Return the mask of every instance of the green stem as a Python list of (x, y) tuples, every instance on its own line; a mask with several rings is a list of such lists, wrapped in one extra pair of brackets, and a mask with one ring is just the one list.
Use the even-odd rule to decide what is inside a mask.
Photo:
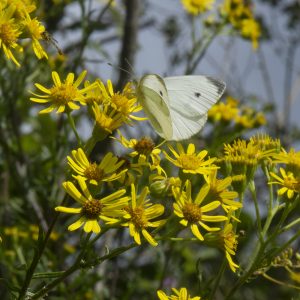
[(76, 138), (77, 142), (79, 146), (80, 148), (82, 143), (78, 133), (76, 129), (75, 123), (74, 120), (71, 115), (70, 112), (67, 112), (67, 114), (68, 120), (70, 124), (74, 134)]
[(211, 300), (216, 298), (214, 297), (218, 287), (219, 287), (221, 279), (223, 275), (226, 268), (227, 261), (225, 257), (224, 257), (223, 261), (218, 272), (217, 276), (213, 285), (212, 291), (211, 292), (208, 298), (208, 300)]
[(86, 250), (90, 247), (87, 247), (89, 239), (90, 239), (91, 233), (89, 233), (86, 237), (84, 242), (83, 245), (82, 249), (73, 265), (67, 270), (65, 272), (64, 271), (60, 277), (52, 281), (52, 282), (45, 286), (32, 296), (31, 299), (38, 299), (45, 295), (46, 294), (54, 287), (60, 283), (71, 274), (81, 267), (81, 261), (84, 256), (86, 252)]
[[(59, 284), (70, 275), (79, 269), (84, 268), (88, 268), (93, 267), (100, 264), (106, 260), (113, 258), (134, 247), (138, 246), (138, 245), (134, 243), (124, 247), (122, 247), (115, 249), (108, 254), (101, 257), (91, 263), (90, 262), (86, 262), (86, 263), (81, 261), (85, 254), (85, 250), (89, 248), (89, 247), (84, 247), (84, 248), (81, 252), (72, 266), (64, 272), (63, 273), (61, 277), (54, 280), (40, 290), (31, 297), (30, 299), (38, 299), (42, 297)], [(86, 242), (85, 246), (88, 244)]]
[(249, 183), (249, 189), (251, 193), (253, 200), (255, 208), (257, 224), (259, 236), (260, 241), (263, 242), (263, 238), (261, 234), (262, 232), (261, 218), (260, 216), (259, 207), (258, 205), (256, 192), (254, 180), (251, 180)]
[[(26, 297), (26, 292), (29, 286), (31, 281), (34, 274), (34, 272), (43, 253), (49, 240), (51, 234), (56, 223), (58, 219), (59, 214), (60, 213), (56, 212), (53, 220), (49, 227), (44, 239), (39, 245), (39, 247), (35, 252), (34, 256), (30, 265), (26, 273), (25, 279), (20, 291), (19, 295), (18, 300), (24, 299), (25, 295)], [(62, 204), (66, 201), (67, 197), (67, 195), (65, 195), (64, 200), (63, 198)]]
[(185, 71), (185, 74), (192, 74), (195, 70), (199, 63), (205, 55), (206, 51), (214, 39), (222, 30), (225, 24), (222, 23), (217, 27), (211, 36), (207, 38), (198, 56), (191, 65), (189, 63)]
[(298, 230), (296, 234), (285, 243), (273, 253), (274, 256), (278, 255), (284, 250), (292, 243), (299, 238), (300, 234), (300, 230)]
[[(225, 299), (231, 299), (232, 295), (236, 292), (239, 287), (243, 285), (252, 274), (263, 255), (262, 255), (268, 243), (268, 240), (264, 241), (271, 223), (278, 210), (281, 207), (277, 206), (273, 208), (272, 209), (273, 204), (268, 206), (269, 207), (266, 221), (260, 233), (260, 237), (259, 241), (257, 241), (256, 245), (252, 254), (248, 260), (248, 265), (245, 270), (245, 272), (242, 277), (239, 278), (239, 279), (229, 292)], [(273, 194), (272, 192), (271, 198), (273, 199)], [(268, 189), (272, 189), (271, 185)]]

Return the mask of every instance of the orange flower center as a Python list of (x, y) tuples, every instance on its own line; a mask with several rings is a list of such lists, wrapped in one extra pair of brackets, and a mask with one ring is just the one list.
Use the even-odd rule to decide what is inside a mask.
[(0, 25), (0, 38), (4, 44), (8, 46), (12, 46), (16, 41), (18, 36), (13, 28), (10, 24), (7, 23), (5, 24)]
[(186, 203), (182, 210), (184, 217), (189, 223), (195, 223), (201, 220), (201, 216), (202, 216), (201, 212), (201, 208), (195, 204), (193, 203)]
[(86, 201), (83, 205), (81, 213), (87, 218), (90, 219), (97, 219), (101, 213), (103, 208), (103, 203), (102, 205), (101, 201), (93, 199), (93, 200)]
[(155, 146), (155, 145), (151, 139), (147, 137), (144, 137), (138, 141), (137, 142), (134, 146), (134, 150), (138, 152), (140, 154), (146, 155), (147, 156), (151, 154)]
[(130, 207), (126, 207), (125, 209), (131, 216), (131, 221), (135, 226), (135, 227), (139, 228), (143, 228), (147, 227), (147, 220), (144, 214), (144, 209), (141, 207), (132, 208)]
[(130, 105), (131, 107), (129, 100), (128, 102), (128, 98), (121, 94), (117, 93), (111, 97), (111, 101), (114, 105), (115, 104), (117, 110), (121, 112), (122, 114), (127, 115), (130, 111)]
[(103, 179), (104, 175), (104, 171), (100, 168), (98, 166), (96, 163), (93, 163), (89, 165), (84, 172), (84, 174), (88, 179), (93, 180), (97, 180), (95, 181), (99, 182)]
[(58, 105), (62, 105), (66, 104), (71, 101), (75, 100), (75, 99), (77, 96), (77, 88), (72, 85), (69, 85), (64, 83), (60, 86), (54, 86), (50, 89), (52, 98), (54, 103), (55, 103)]
[(178, 160), (181, 165), (183, 169), (192, 170), (194, 170), (200, 167), (202, 162), (202, 159), (199, 159), (197, 156), (188, 154), (181, 154)]

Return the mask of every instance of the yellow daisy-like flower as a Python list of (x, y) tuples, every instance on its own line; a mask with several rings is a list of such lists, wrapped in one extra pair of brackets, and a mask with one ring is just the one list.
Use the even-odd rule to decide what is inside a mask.
[(124, 214), (124, 208), (128, 203), (128, 196), (122, 197), (126, 192), (124, 188), (100, 199), (95, 199), (91, 194), (83, 178), (78, 177), (77, 180), (82, 192), (79, 191), (72, 182), (69, 181), (62, 184), (66, 192), (82, 206), (79, 208), (71, 208), (60, 206), (56, 207), (55, 210), (61, 212), (72, 214), (79, 214), (79, 219), (68, 227), (68, 230), (72, 231), (84, 226), (83, 228), (86, 233), (92, 232), (97, 234), (102, 230), (98, 222), (101, 220), (110, 225), (117, 223)]
[(33, 93), (31, 93), (37, 97), (31, 97), (30, 99), (31, 101), (44, 104), (45, 103), (51, 103), (50, 107), (40, 111), (39, 113), (49, 113), (56, 109), (58, 113), (62, 113), (66, 111), (73, 110), (77, 110), (81, 107), (74, 102), (78, 102), (83, 105), (86, 105), (85, 100), (85, 94), (88, 90), (93, 88), (93, 84), (83, 89), (79, 89), (78, 86), (80, 85), (87, 73), (87, 71), (83, 71), (74, 83), (74, 73), (69, 73), (65, 81), (61, 83), (61, 80), (57, 72), (53, 71), (52, 73), (52, 77), (54, 84), (51, 88), (47, 88), (38, 83), (35, 84), (36, 88), (45, 93), (45, 95), (41, 95)]
[(282, 186), (283, 187), (278, 190), (278, 195), (281, 196), (285, 194), (286, 192), (288, 199), (292, 199), (293, 198), (295, 193), (299, 193), (300, 191), (300, 180), (295, 178), (293, 173), (291, 172), (286, 172), (285, 169), (281, 168), (280, 167), (280, 171), (282, 178), (276, 174), (270, 171), (270, 175), (278, 181), (269, 182), (269, 184), (277, 184)]
[(113, 84), (109, 79), (107, 82), (107, 87), (99, 80), (98, 83), (102, 92), (104, 99), (109, 102), (112, 108), (121, 114), (126, 122), (130, 122), (130, 118), (131, 119), (140, 121), (146, 118), (138, 117), (132, 114), (138, 112), (142, 110), (142, 106), (137, 104), (137, 99), (134, 92), (132, 88), (132, 82), (127, 83), (122, 92), (114, 92)]
[(32, 19), (30, 17), (28, 13), (27, 15), (23, 22), (23, 25), (28, 34), (32, 41), (32, 45), (35, 55), (39, 58), (37, 59), (42, 59), (44, 56), (47, 60), (48, 59), (48, 55), (47, 54), (44, 50), (39, 41), (44, 39), (43, 38), (43, 34), (45, 31), (45, 27), (36, 18)]
[(164, 151), (165, 157), (173, 164), (179, 168), (185, 173), (200, 174), (209, 174), (213, 170), (219, 168), (212, 163), (217, 159), (215, 158), (211, 158), (205, 161), (204, 159), (208, 153), (206, 150), (203, 150), (197, 154), (194, 144), (189, 144), (186, 152), (181, 144), (177, 143), (178, 154), (171, 145), (168, 146), (173, 155), (174, 155), (175, 159), (170, 156)]
[(106, 154), (99, 164), (90, 162), (87, 157), (83, 150), (81, 148), (72, 151), (73, 158), (68, 155), (67, 159), (70, 166), (78, 175), (72, 175), (76, 178), (79, 174), (84, 180), (86, 180), (91, 184), (97, 185), (104, 181), (107, 182), (116, 180), (121, 178), (122, 174), (128, 170), (124, 168), (122, 171), (118, 171), (124, 162), (120, 160), (110, 152)]
[(253, 141), (240, 140), (236, 140), (231, 144), (224, 144), (224, 153), (225, 151), (224, 160), (231, 164), (232, 170), (232, 174), (237, 175), (245, 174), (248, 180), (252, 179), (258, 164), (270, 158), (277, 149), (264, 149), (258, 144)]
[[(103, 104), (104, 100), (105, 100), (103, 94), (102, 90), (99, 83), (100, 81), (101, 80), (97, 79), (95, 81), (96, 84), (92, 83), (93, 87), (93, 89), (88, 90), (86, 94), (85, 100), (86, 104), (90, 104), (91, 105), (95, 103), (99, 105)], [(85, 81), (84, 84), (85, 87), (88, 87), (92, 84), (88, 81)]]
[(181, 0), (182, 4), (187, 12), (194, 15), (198, 15), (199, 14), (207, 11), (211, 9), (212, 9), (215, 0)]
[[(165, 172), (160, 165), (160, 160), (161, 162), (160, 156), (161, 150), (155, 144), (151, 138), (147, 137), (142, 137), (140, 140), (134, 139), (127, 140), (118, 130), (119, 138), (114, 138), (118, 141), (126, 148), (132, 150), (128, 155), (133, 158), (138, 157), (138, 164), (142, 165), (146, 165), (150, 164), (150, 169), (152, 170), (156, 169), (160, 175)], [(152, 160), (149, 162), (149, 158)]]
[(233, 262), (232, 258), (231, 256), (236, 254), (237, 245), (238, 243), (237, 239), (238, 235), (235, 234), (232, 229), (232, 225), (233, 224), (229, 223), (225, 225), (224, 229), (220, 234), (223, 239), (224, 243), (224, 247), (226, 258), (229, 264), (230, 269), (234, 272), (236, 272), (236, 269), (239, 268), (239, 265)]
[(103, 132), (107, 134), (110, 133), (110, 134), (115, 130), (123, 125), (124, 121), (123, 115), (115, 110), (111, 110), (109, 106), (105, 104), (102, 109), (97, 103), (94, 103), (92, 109), (93, 109), (95, 121), (94, 130), (93, 134), (99, 132), (99, 133)]
[(153, 246), (157, 246), (158, 244), (148, 231), (149, 228), (154, 228), (159, 227), (165, 224), (166, 220), (161, 220), (151, 221), (152, 219), (156, 219), (164, 213), (164, 206), (160, 204), (152, 204), (149, 199), (146, 198), (149, 192), (148, 187), (144, 187), (140, 195), (138, 197), (136, 194), (136, 189), (133, 183), (131, 186), (131, 200), (128, 205), (125, 209), (126, 213), (123, 218), (127, 221), (121, 225), (128, 226), (130, 235), (134, 238), (135, 242), (139, 245), (141, 244), (141, 235)]
[(205, 205), (201, 206), (202, 202), (205, 200), (207, 195), (209, 191), (209, 185), (206, 185), (201, 188), (194, 201), (192, 198), (191, 182), (187, 179), (185, 186), (185, 190), (181, 190), (181, 188), (174, 188), (172, 189), (175, 200), (176, 201), (173, 205), (174, 209), (174, 213), (181, 219), (180, 224), (185, 226), (189, 226), (191, 230), (195, 237), (202, 241), (205, 239), (199, 230), (199, 225), (208, 231), (218, 231), (221, 229), (218, 227), (210, 227), (204, 223), (207, 222), (221, 222), (229, 219), (225, 216), (216, 216), (204, 214), (214, 210), (220, 206), (220, 201), (213, 201)]
[(194, 297), (191, 297), (188, 292), (186, 288), (180, 288), (179, 290), (172, 287), (173, 295), (167, 296), (162, 290), (158, 290), (157, 293), (158, 298), (161, 300), (199, 300), (202, 298), (198, 296)]
[(300, 152), (296, 152), (295, 149), (291, 148), (289, 152), (282, 148), (281, 152), (272, 155), (273, 157), (273, 162), (279, 164), (277, 163), (282, 163), (286, 164), (286, 169), (294, 174), (295, 176), (300, 178)]
[(252, 46), (255, 51), (258, 47), (258, 40), (261, 35), (261, 30), (260, 25), (255, 19), (251, 18), (247, 19), (245, 19), (241, 21), (241, 32), (242, 36), (252, 41)]
[(14, 17), (13, 16), (15, 12), (15, 5), (11, 5), (0, 11), (0, 48), (2, 48), (4, 53), (7, 58), (7, 59), (11, 59), (19, 68), (20, 64), (15, 57), (12, 52), (13, 49), (17, 50), (20, 52), (24, 51), (23, 50), (21, 46), (17, 44), (18, 39), (22, 32), (20, 31), (19, 26), (15, 21)]
[(221, 15), (227, 19), (231, 23), (233, 27), (237, 28), (240, 27), (240, 23), (242, 19), (247, 18), (251, 18), (253, 15), (249, 5), (248, 6), (244, 0), (224, 0), (224, 1), (220, 7), (220, 11)]
[(234, 191), (229, 191), (228, 188), (231, 184), (232, 180), (231, 177), (227, 177), (223, 179), (217, 179), (217, 170), (213, 170), (209, 175), (204, 175), (205, 181), (206, 181), (210, 188), (208, 195), (207, 194), (208, 199), (221, 201), (220, 202), (222, 207), (226, 213), (236, 210), (242, 207), (242, 204), (239, 202), (233, 200), (238, 197), (238, 193)]
[(8, 5), (12, 5), (16, 8), (15, 13), (15, 17), (18, 19), (22, 19), (28, 14), (36, 10), (36, 5), (35, 0), (21, 0), (23, 1), (17, 0), (6, 0), (7, 4)]
[(213, 106), (212, 107), (208, 112), (208, 118), (211, 120), (215, 122), (221, 121), (226, 122), (230, 122), (234, 120), (238, 114), (239, 110), (237, 106), (238, 106), (238, 101), (235, 99), (231, 97), (227, 97), (225, 103), (221, 102), (218, 103)]

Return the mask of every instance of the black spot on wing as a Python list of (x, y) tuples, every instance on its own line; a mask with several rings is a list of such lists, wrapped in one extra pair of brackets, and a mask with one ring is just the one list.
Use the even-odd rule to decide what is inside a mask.
[(195, 96), (198, 98), (200, 98), (201, 94), (200, 92), (195, 92)]
[(163, 92), (160, 90), (159, 92), (160, 96), (163, 96)]

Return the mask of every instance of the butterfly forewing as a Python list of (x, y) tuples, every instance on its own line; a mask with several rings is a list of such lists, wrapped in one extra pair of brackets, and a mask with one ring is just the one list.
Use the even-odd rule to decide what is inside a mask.
[(142, 106), (149, 120), (156, 131), (159, 135), (168, 140), (172, 139), (173, 132), (169, 104), (168, 92), (167, 91), (164, 82), (162, 78), (156, 75), (145, 75), (140, 81), (138, 85), (137, 91), (137, 95), (138, 99)]
[(168, 77), (164, 79), (169, 97), (169, 102), (173, 131), (172, 140), (181, 140), (189, 138), (201, 130), (206, 122), (207, 118), (207, 112), (212, 105), (216, 103), (223, 93), (225, 89), (225, 84), (222, 82), (210, 77), (202, 76), (196, 76), (192, 75), (190, 76)]

